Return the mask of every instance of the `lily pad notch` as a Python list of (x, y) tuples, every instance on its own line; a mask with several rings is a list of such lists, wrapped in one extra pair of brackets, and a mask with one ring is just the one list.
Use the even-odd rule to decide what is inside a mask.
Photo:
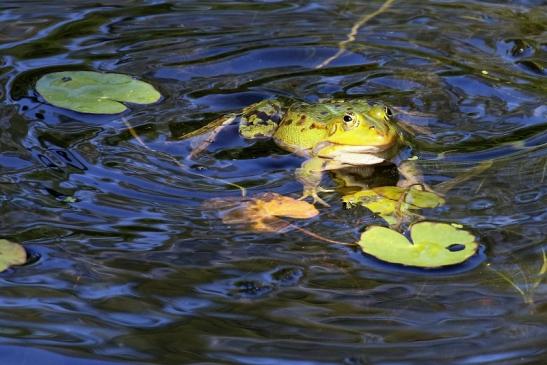
[(411, 225), (409, 229), (411, 241), (397, 231), (382, 226), (372, 226), (363, 233), (358, 244), (365, 253), (385, 262), (428, 269), (439, 268), (459, 264), (467, 260), (477, 253), (479, 245), (474, 235), (457, 224), (423, 221)]
[(138, 80), (131, 76), (123, 74), (88, 71), (66, 71), (47, 74), (41, 77), (36, 84), (36, 90), (47, 102), (55, 106), (83, 113), (98, 114), (117, 114), (127, 110), (127, 106), (122, 103), (145, 104), (155, 103), (161, 98), (161, 94), (151, 85), (143, 81)]

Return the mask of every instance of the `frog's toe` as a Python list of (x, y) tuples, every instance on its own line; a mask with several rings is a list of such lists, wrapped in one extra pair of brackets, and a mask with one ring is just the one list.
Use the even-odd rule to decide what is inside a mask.
[(305, 190), (303, 194), (299, 199), (299, 200), (303, 200), (309, 197), (313, 198), (312, 199), (312, 204), (316, 204), (317, 203), (327, 207), (330, 207), (330, 205), (317, 195), (320, 188), (318, 188), (316, 189)]
[(319, 192), (323, 192), (328, 193), (336, 191), (333, 189), (327, 189), (319, 186), (319, 187), (316, 188), (316, 191)]

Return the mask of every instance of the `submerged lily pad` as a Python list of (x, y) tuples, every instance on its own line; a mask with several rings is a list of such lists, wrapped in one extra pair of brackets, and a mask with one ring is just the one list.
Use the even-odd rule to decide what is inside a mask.
[(411, 225), (410, 230), (411, 242), (400, 233), (386, 227), (372, 226), (363, 233), (358, 243), (364, 252), (386, 262), (424, 268), (435, 268), (462, 263), (475, 254), (478, 248), (478, 244), (474, 235), (457, 225), (425, 221)]
[(27, 259), (27, 255), (25, 249), (19, 244), (9, 241), (5, 239), (0, 239), (0, 272), (5, 270), (12, 266), (17, 265), (21, 265), (25, 263)]
[(51, 73), (43, 76), (36, 83), (36, 90), (47, 102), (55, 106), (83, 113), (102, 114), (116, 114), (124, 111), (128, 108), (121, 102), (140, 104), (149, 104), (158, 101), (162, 95), (151, 85), (123, 74), (94, 72), (90, 71), (68, 71)]
[(413, 186), (408, 189), (394, 186), (385, 186), (366, 190), (362, 190), (352, 194), (345, 195), (342, 199), (348, 206), (359, 205), (364, 206), (380, 216), (392, 225), (398, 222), (397, 216), (404, 216), (411, 215), (411, 210), (416, 210), (424, 208), (434, 208), (444, 204), (445, 200), (440, 196), (432, 192), (421, 190), (417, 187)]

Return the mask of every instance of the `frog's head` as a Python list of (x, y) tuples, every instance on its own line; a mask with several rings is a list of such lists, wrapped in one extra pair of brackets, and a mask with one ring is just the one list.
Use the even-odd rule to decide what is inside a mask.
[(397, 142), (399, 135), (392, 118), (392, 113), (387, 106), (380, 104), (371, 105), (364, 101), (353, 101), (335, 105), (336, 112), (332, 113), (332, 118), (328, 124), (329, 128), (327, 141), (339, 145), (366, 146), (377, 147), (379, 151), (386, 149), (392, 146)]

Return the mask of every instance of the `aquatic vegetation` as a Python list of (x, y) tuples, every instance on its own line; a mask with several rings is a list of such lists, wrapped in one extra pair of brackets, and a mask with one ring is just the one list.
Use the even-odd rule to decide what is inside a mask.
[(0, 272), (4, 271), (13, 266), (20, 265), (25, 263), (27, 259), (27, 254), (25, 249), (20, 244), (4, 239), (0, 239)]
[(362, 190), (343, 196), (342, 201), (349, 207), (360, 205), (369, 209), (380, 216), (392, 226), (400, 224), (401, 220), (410, 219), (417, 214), (412, 211), (424, 208), (434, 208), (443, 205), (445, 202), (444, 198), (432, 192), (424, 191), (418, 186), (413, 186), (407, 189), (394, 186), (386, 186)]
[(100, 114), (116, 114), (124, 111), (128, 108), (122, 103), (149, 104), (156, 102), (161, 98), (161, 94), (150, 84), (136, 79), (128, 75), (112, 73), (104, 73), (88, 71), (67, 71), (47, 74), (39, 79), (36, 84), (36, 90), (47, 102), (55, 106), (83, 113)]
[(358, 243), (364, 252), (383, 261), (409, 266), (425, 268), (435, 268), (462, 263), (476, 253), (478, 246), (475, 236), (460, 226), (452, 224), (423, 221), (411, 225), (410, 230), (411, 242), (400, 233), (385, 227), (375, 226), (370, 227), (362, 234), (361, 239)]
[[(534, 304), (534, 298), (536, 291), (544, 279), (547, 272), (547, 256), (544, 249), (542, 248), (541, 253), (542, 263), (536, 273), (532, 272), (533, 268), (525, 268), (518, 264), (513, 264), (515, 270), (496, 269), (490, 262), (485, 266), (497, 275), (504, 281), (510, 284), (521, 296), (525, 304)], [(522, 283), (518, 280), (518, 276), (522, 278)]]

